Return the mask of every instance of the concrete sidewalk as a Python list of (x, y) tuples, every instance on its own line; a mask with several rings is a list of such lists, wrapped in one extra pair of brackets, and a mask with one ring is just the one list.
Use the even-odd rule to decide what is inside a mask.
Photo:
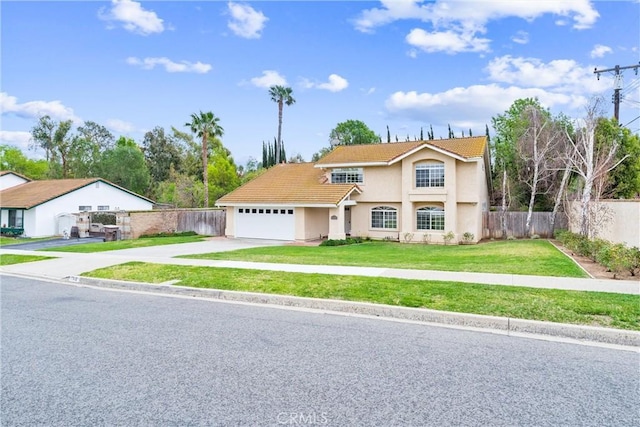
[(263, 242), (235, 240), (201, 242), (131, 249), (88, 254), (79, 253), (29, 251), (0, 248), (0, 254), (14, 254), (48, 256), (54, 256), (60, 258), (31, 263), (18, 264), (1, 267), (0, 272), (55, 279), (76, 276), (96, 269), (133, 261), (166, 264), (263, 270), (336, 275), (345, 275), (423, 280), (450, 281), (472, 283), (581, 291), (592, 291), (640, 295), (640, 281), (634, 281), (569, 278), (499, 274), (475, 273), (362, 267), (261, 263), (234, 261), (171, 258), (175, 256), (278, 244), (273, 242)]

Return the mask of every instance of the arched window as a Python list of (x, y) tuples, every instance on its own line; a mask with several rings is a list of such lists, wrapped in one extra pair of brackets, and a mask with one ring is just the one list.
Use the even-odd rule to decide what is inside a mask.
[(388, 229), (397, 229), (397, 209), (392, 207), (384, 206), (380, 206), (371, 209), (371, 228)]
[(433, 161), (426, 162), (415, 164), (415, 184), (416, 188), (427, 187), (444, 187), (444, 163)]
[(444, 231), (444, 209), (440, 207), (424, 207), (418, 209), (416, 217), (417, 219), (417, 224), (416, 226), (417, 230), (431, 230)]

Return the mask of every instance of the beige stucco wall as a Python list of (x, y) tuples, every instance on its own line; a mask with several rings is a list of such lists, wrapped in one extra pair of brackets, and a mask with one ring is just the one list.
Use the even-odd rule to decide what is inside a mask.
[(380, 167), (368, 167), (364, 168), (363, 173), (364, 182), (357, 185), (362, 189), (362, 194), (354, 193), (352, 198), (359, 202), (377, 202), (381, 201), (394, 202), (400, 202), (402, 198), (402, 188), (403, 184), (402, 177), (402, 165), (398, 163), (390, 166)]
[(234, 215), (235, 211), (235, 207), (226, 207), (226, 219), (225, 232), (225, 236), (230, 237), (235, 237), (235, 219)]
[[(351, 236), (368, 237), (378, 239), (390, 238), (397, 239), (402, 228), (402, 219), (400, 214), (402, 209), (401, 203), (375, 202), (377, 203), (359, 203), (355, 206), (350, 206), (351, 214)], [(388, 206), (397, 209), (398, 213), (398, 229), (371, 229), (371, 209), (379, 206)]]
[(329, 209), (325, 208), (296, 208), (295, 240), (313, 240), (328, 236), (329, 232)]
[[(640, 199), (632, 200), (605, 200), (598, 202), (593, 202), (596, 210), (600, 209), (596, 216), (603, 219), (595, 221), (598, 225), (595, 236), (615, 243), (623, 243), (631, 247), (635, 246), (640, 248)], [(580, 231), (580, 201), (570, 202), (569, 209), (569, 230), (576, 233)]]

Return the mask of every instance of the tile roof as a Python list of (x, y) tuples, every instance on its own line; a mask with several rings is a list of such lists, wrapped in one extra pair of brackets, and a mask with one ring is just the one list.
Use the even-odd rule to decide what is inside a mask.
[(456, 138), (450, 139), (389, 143), (343, 146), (339, 146), (317, 162), (317, 166), (339, 164), (376, 163), (390, 163), (408, 153), (420, 147), (428, 147), (432, 146), (444, 151), (467, 159), (470, 158), (482, 157), (484, 153), (487, 141), (485, 136), (478, 137)]
[(104, 182), (138, 197), (151, 201), (139, 195), (100, 178), (86, 178), (84, 179), (67, 179), (30, 181), (4, 190), (0, 192), (0, 206), (4, 208), (19, 208), (28, 209), (46, 202), (91, 184), (98, 181)]
[(324, 184), (324, 176), (322, 171), (314, 167), (314, 163), (292, 163), (277, 165), (269, 169), (261, 175), (217, 200), (217, 204), (224, 206), (228, 204), (295, 204), (299, 205), (310, 204), (327, 204), (336, 205), (355, 188), (358, 187), (354, 184)]

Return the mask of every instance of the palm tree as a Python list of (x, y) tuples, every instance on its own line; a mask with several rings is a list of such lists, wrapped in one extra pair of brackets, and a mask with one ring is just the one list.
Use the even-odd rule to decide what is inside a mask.
[(281, 137), (282, 117), (283, 107), (285, 103), (288, 107), (296, 102), (292, 95), (292, 88), (276, 85), (269, 88), (269, 95), (271, 96), (271, 100), (278, 104), (278, 128), (277, 143), (275, 148), (276, 164), (280, 164), (281, 144)]
[(204, 208), (209, 207), (208, 176), (208, 139), (211, 137), (222, 137), (224, 130), (219, 124), (220, 119), (211, 112), (204, 113), (200, 110), (199, 114), (191, 113), (191, 122), (186, 123), (185, 126), (190, 127), (191, 131), (197, 136), (202, 138), (202, 158), (203, 172), (204, 194)]

